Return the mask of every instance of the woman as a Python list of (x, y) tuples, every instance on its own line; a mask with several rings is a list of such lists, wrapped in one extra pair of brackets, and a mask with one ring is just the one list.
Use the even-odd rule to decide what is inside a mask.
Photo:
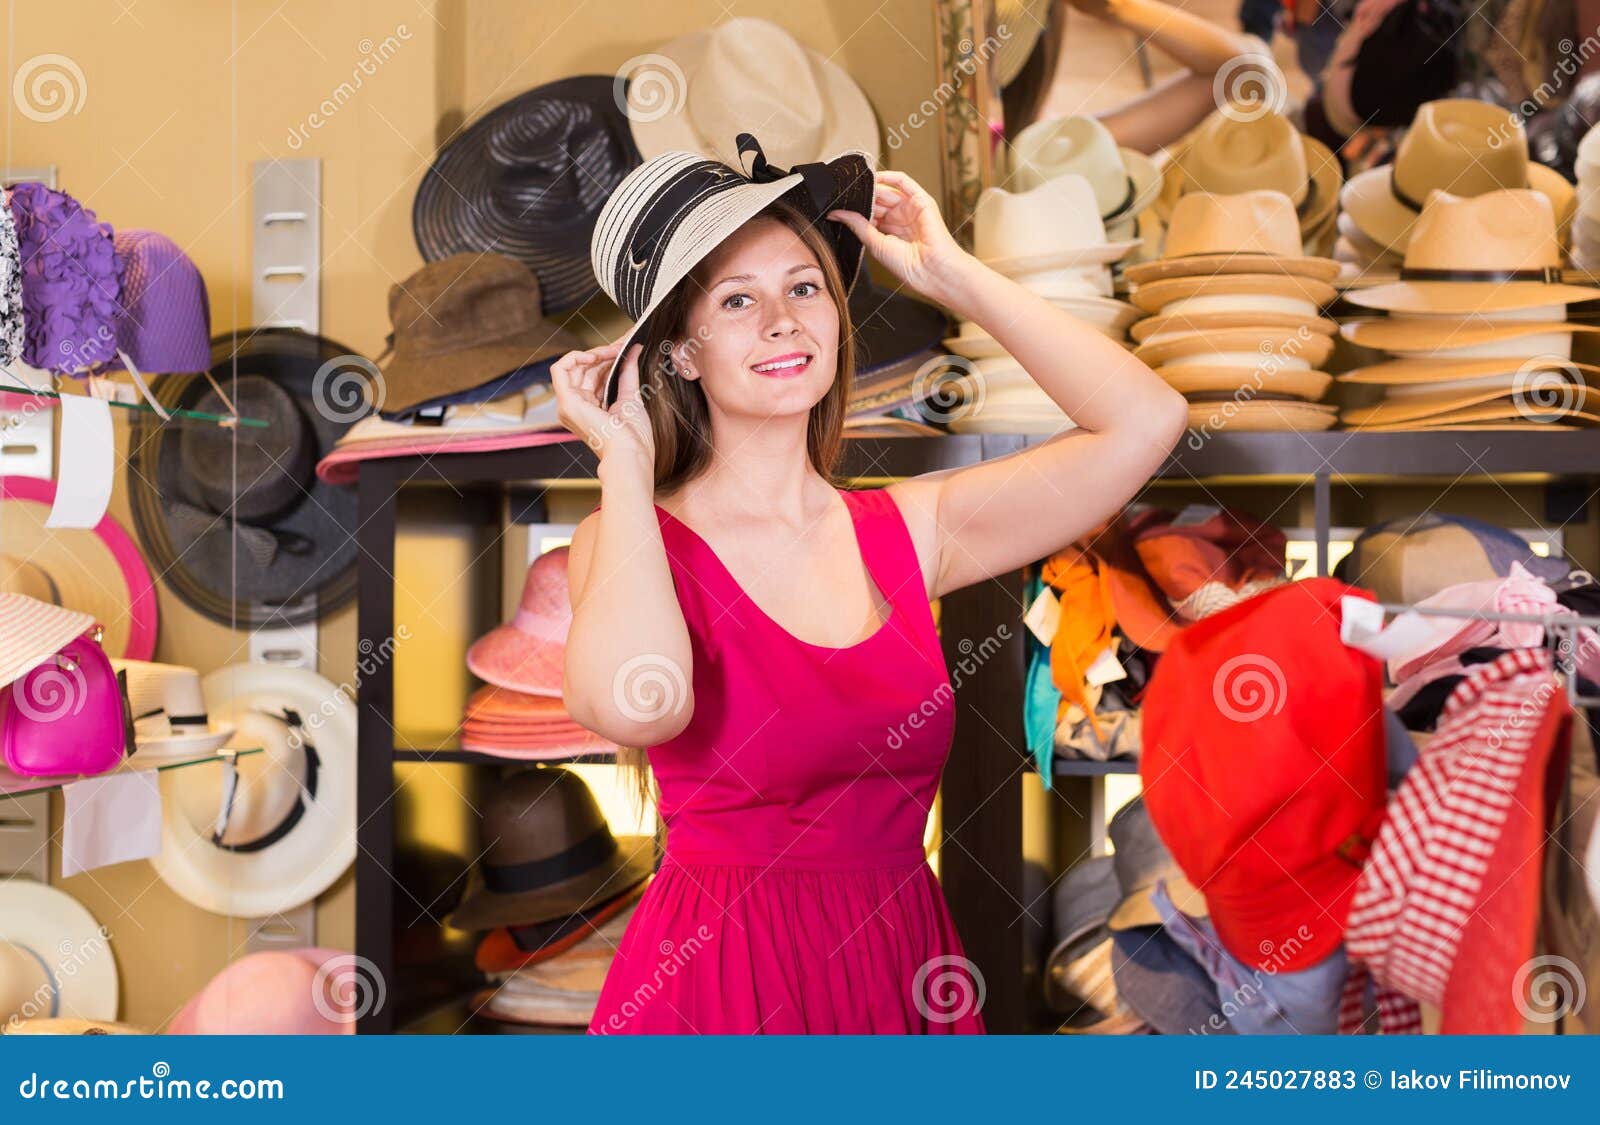
[[(567, 641), (564, 695), (574, 719), (623, 746), (647, 748), (668, 832), (664, 858), (623, 936), (590, 1032), (807, 1033), (982, 1032), (981, 995), (922, 847), (924, 828), (953, 730), (953, 702), (928, 600), (1043, 557), (1091, 529), (1136, 493), (1185, 427), (1185, 402), (1119, 345), (982, 265), (956, 245), (927, 192), (902, 173), (869, 171), (851, 209), (829, 210), (845, 193), (818, 197), (816, 176), (845, 168), (845, 158), (760, 184), (725, 166), (671, 152), (648, 163), (618, 186), (594, 236), (597, 270), (627, 311), (648, 307), (633, 341), (565, 355), (552, 369), (563, 421), (598, 452), (602, 505), (575, 529), (568, 565), (574, 615)], [(833, 483), (852, 362), (845, 293), (865, 246), (907, 288), (989, 328), (1081, 429), (983, 465), (907, 479), (880, 490), (842, 493)], [(689, 234), (735, 205), (704, 202), (725, 189), (754, 211), (692, 252), (693, 269), (660, 300), (627, 292), (631, 281), (680, 267)], [(621, 353), (617, 400), (608, 410), (608, 374)]]

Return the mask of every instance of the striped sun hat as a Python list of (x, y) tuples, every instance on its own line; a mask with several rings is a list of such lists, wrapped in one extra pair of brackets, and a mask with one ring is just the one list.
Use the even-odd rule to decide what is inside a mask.
[(753, 134), (740, 133), (736, 140), (744, 171), (694, 153), (672, 150), (646, 161), (620, 183), (600, 213), (591, 245), (592, 268), (603, 289), (633, 322), (607, 378), (604, 402), (609, 407), (615, 399), (622, 358), (640, 333), (649, 316), (680, 281), (722, 241), (775, 200), (785, 199), (818, 224), (832, 247), (847, 291), (858, 272), (863, 248), (849, 228), (823, 218), (830, 210), (848, 209), (870, 218), (874, 195), (873, 158), (855, 149), (823, 162), (798, 165), (786, 172), (769, 164)]

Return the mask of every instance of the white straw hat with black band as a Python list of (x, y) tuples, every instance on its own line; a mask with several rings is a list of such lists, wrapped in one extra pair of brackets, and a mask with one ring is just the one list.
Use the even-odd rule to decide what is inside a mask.
[(779, 198), (791, 203), (820, 228), (832, 247), (847, 291), (858, 273), (863, 249), (854, 234), (841, 224), (824, 218), (832, 210), (852, 210), (870, 219), (874, 196), (873, 162), (869, 154), (855, 149), (823, 162), (798, 165), (787, 172), (768, 163), (754, 135), (742, 133), (735, 139), (745, 171), (694, 153), (675, 151), (656, 156), (629, 174), (616, 189), (599, 215), (591, 247), (592, 267), (601, 287), (633, 322), (607, 376), (603, 401), (608, 408), (615, 400), (622, 361), (650, 315), (693, 268), (742, 225)]

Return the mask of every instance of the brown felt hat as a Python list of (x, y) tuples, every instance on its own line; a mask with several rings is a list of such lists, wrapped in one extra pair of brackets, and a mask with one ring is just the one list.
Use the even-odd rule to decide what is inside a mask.
[(498, 783), (485, 803), (480, 828), (481, 859), (470, 875), (460, 904), (446, 921), (452, 927), (468, 931), (539, 923), (589, 910), (642, 882), (654, 871), (654, 843), (648, 838), (614, 838), (589, 787), (578, 774), (558, 766), (538, 766), (517, 772)]
[(375, 393), (377, 409), (391, 414), (444, 396), (467, 391), (545, 359), (585, 346), (578, 338), (542, 316), (539, 281), (525, 264), (495, 253), (460, 253), (429, 263), (389, 290), (389, 312), (393, 327), (387, 359), (380, 355), (381, 381)]

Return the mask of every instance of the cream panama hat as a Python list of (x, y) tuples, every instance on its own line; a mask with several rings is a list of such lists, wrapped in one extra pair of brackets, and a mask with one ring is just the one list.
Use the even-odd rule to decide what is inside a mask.
[[(348, 869), (356, 854), (356, 720), (354, 704), (338, 686), (310, 670), (257, 663), (228, 666), (206, 675), (201, 682), (208, 713), (220, 723), (237, 727), (233, 746), (263, 748), (263, 753), (239, 757), (237, 786), (225, 793), (223, 765), (200, 765), (162, 773), (163, 805), (162, 850), (151, 861), (158, 875), (183, 898), (204, 910), (228, 916), (255, 917), (283, 913), (317, 897)], [(219, 805), (227, 811), (218, 836)]]
[(62, 890), (19, 876), (0, 881), (0, 1027), (15, 1019), (68, 1017), (114, 1021), (118, 1013), (118, 972), (106, 932), (83, 905)]
[(1344, 176), (1338, 158), (1322, 144), (1299, 133), (1282, 114), (1240, 115), (1217, 110), (1175, 147), (1164, 171), (1163, 189), (1155, 206), (1158, 213), (1168, 220), (1182, 195), (1197, 191), (1228, 195), (1263, 189), (1283, 192), (1294, 205), (1303, 239), (1322, 233), (1337, 207)]
[(802, 44), (777, 24), (757, 18), (734, 18), (710, 29), (689, 33), (658, 47), (630, 76), (627, 112), (634, 141), (645, 161), (673, 151), (689, 152), (738, 168), (741, 154), (736, 137), (749, 131), (759, 135), (772, 161), (784, 167), (820, 161), (847, 150), (859, 150), (875, 161), (880, 150), (878, 124), (865, 94), (844, 69)]
[(1330, 259), (1305, 255), (1297, 213), (1289, 197), (1279, 191), (1265, 189), (1225, 195), (1202, 192), (1187, 193), (1177, 201), (1170, 216), (1161, 259), (1130, 266), (1124, 272), (1130, 283), (1139, 284), (1171, 277), (1234, 273), (1270, 274), (1279, 272), (1326, 282), (1338, 275), (1338, 263)]
[(1562, 260), (1555, 219), (1548, 197), (1531, 189), (1498, 189), (1469, 197), (1435, 190), (1415, 222), (1398, 282), (1347, 292), (1346, 300), (1361, 307), (1399, 312), (1475, 315), (1518, 311), (1600, 298), (1600, 288), (1563, 283)]
[(1330, 429), (1338, 420), (1335, 407), (1302, 401), (1269, 399), (1259, 396), (1242, 400), (1233, 396), (1223, 395), (1212, 401), (1199, 401), (1191, 396), (1189, 408), (1189, 428), (1207, 433), (1285, 431), (1317, 431)]
[(1582, 381), (1568, 378), (1566, 372), (1550, 369), (1531, 376), (1522, 373), (1443, 381), (1433, 384), (1390, 388), (1383, 403), (1344, 410), (1340, 418), (1348, 425), (1428, 424), (1432, 418), (1447, 417), (1454, 422), (1495, 420), (1550, 421), (1593, 415), (1600, 407), (1600, 391)]
[(129, 704), (134, 723), (136, 750), (140, 761), (177, 755), (202, 755), (211, 753), (225, 745), (236, 731), (233, 725), (211, 723), (206, 710), (199, 672), (191, 667), (154, 662), (113, 659), (113, 668), (126, 674)]
[(1303, 368), (1280, 367), (1276, 369), (1179, 364), (1154, 368), (1155, 373), (1182, 395), (1195, 396), (1238, 392), (1245, 386), (1259, 380), (1260, 392), (1265, 395), (1317, 400), (1324, 395), (1333, 377), (1325, 372)]
[(808, 163), (785, 171), (767, 162), (761, 143), (748, 132), (738, 135), (739, 168), (689, 152), (673, 150), (651, 158), (629, 174), (609, 197), (597, 221), (591, 245), (592, 267), (604, 291), (633, 322), (606, 379), (603, 401), (607, 407), (615, 400), (622, 361), (656, 308), (691, 271), (742, 225), (779, 198), (793, 204), (815, 224), (832, 247), (846, 290), (856, 281), (864, 248), (848, 228), (824, 217), (832, 210), (850, 210), (869, 219), (876, 189), (872, 158), (865, 152), (847, 152), (822, 163)]
[(1380, 246), (1405, 251), (1432, 190), (1441, 190), (1462, 198), (1504, 189), (1531, 189), (1547, 196), (1559, 230), (1571, 222), (1576, 203), (1576, 191), (1559, 173), (1529, 160), (1526, 135), (1520, 120), (1511, 111), (1490, 103), (1471, 99), (1445, 99), (1421, 104), (1400, 141), (1393, 163), (1364, 171), (1351, 179), (1341, 193), (1341, 207), (1363, 234)]
[(1149, 156), (1118, 145), (1108, 128), (1095, 117), (1075, 116), (1035, 122), (1021, 131), (1012, 143), (1012, 178), (1009, 186), (1016, 191), (1027, 191), (1062, 175), (1080, 175), (1091, 185), (1102, 221), (1108, 224), (1136, 217), (1153, 203), (1161, 188), (1161, 173)]
[(1531, 358), (1491, 358), (1471, 360), (1404, 359), (1392, 360), (1345, 371), (1337, 377), (1341, 383), (1398, 386), (1436, 384), (1461, 380), (1513, 375), (1520, 372), (1529, 376), (1542, 371), (1564, 372), (1571, 378), (1593, 383), (1600, 374), (1600, 367), (1551, 356), (1536, 356)]
[(1331, 284), (1312, 278), (1291, 274), (1238, 273), (1172, 277), (1137, 285), (1129, 297), (1132, 303), (1146, 312), (1164, 314), (1175, 302), (1187, 302), (1195, 298), (1223, 295), (1257, 298), (1285, 298), (1295, 302), (1294, 309), (1301, 309), (1306, 303), (1318, 309), (1334, 300), (1336, 291)]
[(1150, 337), (1134, 350), (1135, 357), (1150, 365), (1254, 368), (1264, 365), (1274, 368), (1314, 369), (1324, 362), (1332, 351), (1333, 344), (1329, 336), (1308, 330), (1241, 329), (1161, 334)]
[(1134, 241), (1108, 243), (1092, 185), (1081, 175), (1069, 174), (1056, 177), (1021, 193), (990, 186), (980, 196), (973, 215), (973, 254), (997, 271), (1015, 277), (1058, 268), (1106, 264), (1121, 259), (1138, 243)]

